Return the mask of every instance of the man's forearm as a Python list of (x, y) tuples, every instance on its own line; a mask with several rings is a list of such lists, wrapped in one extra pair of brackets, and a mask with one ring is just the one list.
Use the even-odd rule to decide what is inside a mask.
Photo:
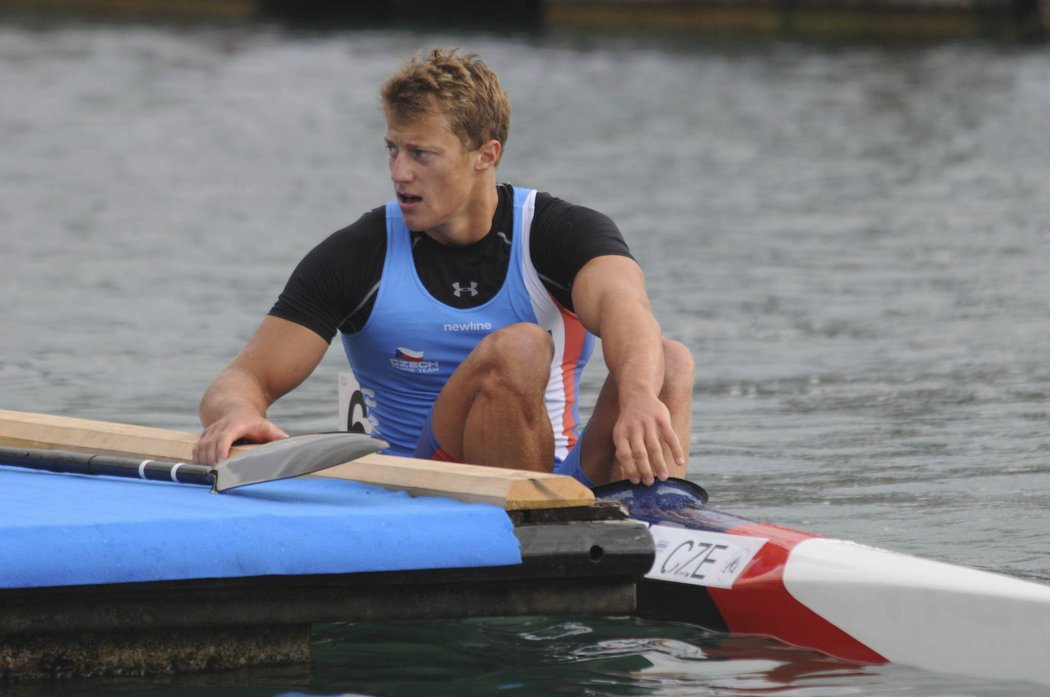
[(234, 412), (240, 412), (265, 418), (270, 402), (258, 382), (250, 375), (234, 367), (228, 367), (219, 374), (206, 391), (200, 403), (199, 414), (201, 422), (205, 427)]
[(601, 312), (602, 341), (603, 353), (607, 367), (616, 380), (621, 401), (639, 393), (653, 395), (658, 393), (664, 381), (664, 360), (662, 346), (662, 333), (659, 324), (647, 306), (635, 298), (624, 298), (606, 303)]

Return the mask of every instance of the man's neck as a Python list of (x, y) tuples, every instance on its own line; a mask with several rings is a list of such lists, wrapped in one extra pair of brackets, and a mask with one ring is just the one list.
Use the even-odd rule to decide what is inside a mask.
[(445, 245), (464, 246), (476, 243), (487, 235), (491, 229), (499, 202), (499, 196), (495, 178), (485, 176), (483, 182), (478, 181), (478, 190), (456, 217), (447, 224), (434, 229), (424, 231), (428, 236), (437, 242)]

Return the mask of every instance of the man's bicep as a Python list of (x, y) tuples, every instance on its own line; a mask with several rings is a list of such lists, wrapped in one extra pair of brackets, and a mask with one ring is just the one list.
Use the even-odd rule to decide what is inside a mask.
[(620, 255), (630, 258), (631, 254), (618, 227), (608, 216), (590, 208), (569, 203), (546, 194), (537, 194), (535, 217), (530, 242), (531, 258), (547, 289), (562, 306), (575, 312), (573, 288), (577, 274), (592, 260), (607, 255)]
[(254, 335), (234, 360), (232, 367), (246, 372), (257, 380), (272, 402), (301, 384), (313, 371), (324, 357), (329, 344), (313, 330), (294, 322), (271, 315), (264, 318)]
[(643, 272), (639, 266), (632, 258), (618, 255), (608, 255), (593, 258), (577, 273), (572, 292), (572, 296), (576, 314), (587, 329), (597, 335), (601, 336), (601, 320), (605, 310), (618, 304), (636, 303), (645, 308), (650, 308), (648, 297), (646, 293)]
[(385, 214), (383, 208), (377, 208), (363, 216), (353, 224), (334, 233), (312, 249), (297, 265), (269, 314), (311, 329), (329, 343), (338, 330), (357, 331), (367, 319), (378, 283), (385, 258), (386, 242)]

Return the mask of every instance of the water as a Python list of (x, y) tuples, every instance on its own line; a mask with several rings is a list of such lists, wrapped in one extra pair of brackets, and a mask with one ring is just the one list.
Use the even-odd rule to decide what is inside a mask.
[[(272, 25), (181, 26), (56, 23), (0, 25), (0, 399), (0, 407), (194, 430), (196, 402), (212, 377), (237, 351), (277, 295), (291, 267), (315, 242), (389, 196), (375, 86), (403, 57), (434, 44), (467, 44), (501, 72), (515, 111), (501, 178), (602, 209), (619, 222), (646, 273), (653, 302), (666, 333), (691, 345), (699, 363), (691, 477), (711, 490), (713, 506), (745, 516), (1037, 580), (1050, 581), (1050, 195), (1050, 47), (951, 42), (919, 46), (755, 44), (567, 33), (342, 29), (295, 31)], [(850, 666), (764, 640), (729, 638), (687, 626), (620, 618), (538, 618), (323, 626), (316, 632), (314, 664), (175, 678), (100, 680), (0, 688), (5, 695), (420, 695), (424, 694), (755, 695), (1040, 695), (1046, 688), (937, 675), (898, 666)], [(329, 429), (335, 426), (336, 377), (343, 360), (334, 348), (316, 375), (274, 408), (273, 416), (290, 431)], [(584, 376), (590, 401), (603, 375), (599, 365)]]

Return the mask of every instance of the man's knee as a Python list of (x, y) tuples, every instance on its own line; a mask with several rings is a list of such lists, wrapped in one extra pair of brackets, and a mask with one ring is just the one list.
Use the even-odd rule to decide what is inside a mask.
[(690, 350), (683, 344), (674, 340), (663, 338), (663, 344), (665, 371), (664, 388), (686, 393), (691, 396), (695, 378), (695, 363)]
[(545, 389), (549, 377), (554, 348), (552, 340), (548, 332), (538, 325), (519, 323), (500, 329), (487, 336), (474, 351), (476, 359), (480, 362), (485, 384), (494, 389), (528, 390), (538, 385)]

